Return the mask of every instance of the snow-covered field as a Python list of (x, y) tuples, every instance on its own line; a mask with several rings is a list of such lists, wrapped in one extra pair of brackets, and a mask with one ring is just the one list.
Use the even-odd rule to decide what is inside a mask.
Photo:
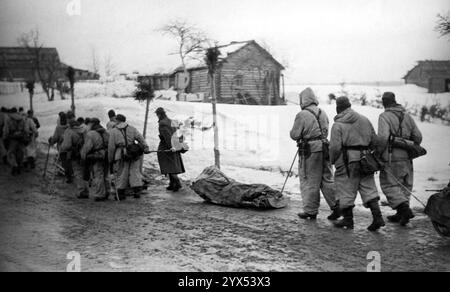
[(319, 98), (324, 102), (328, 102), (328, 94), (333, 93), (338, 97), (342, 95), (346, 95), (351, 98), (359, 98), (364, 95), (366, 96), (368, 101), (380, 100), (383, 93), (388, 91), (396, 93), (397, 102), (409, 107), (420, 106), (424, 105), (429, 106), (438, 102), (442, 107), (450, 106), (450, 93), (442, 93), (438, 94), (428, 93), (427, 89), (410, 84), (406, 85), (379, 86), (371, 85), (346, 85), (342, 86), (337, 84), (335, 85), (286, 85), (286, 95), (288, 100), (294, 103), (298, 103), (298, 93), (308, 86), (314, 89)]
[[(223, 170), (231, 177), (247, 183), (264, 183), (276, 188), (281, 188), (296, 151), (296, 145), (288, 136), (295, 117), (299, 110), (298, 105), (292, 104), (274, 107), (260, 106), (226, 105), (218, 104), (219, 117), (218, 121), (220, 140), (221, 161)], [(151, 148), (155, 149), (159, 142), (156, 116), (152, 113), (158, 107), (164, 107), (170, 117), (178, 120), (184, 124), (182, 131), (191, 147), (190, 151), (183, 156), (187, 172), (184, 179), (193, 179), (206, 167), (214, 163), (211, 105), (206, 103), (194, 103), (157, 100), (152, 102), (147, 139)], [(98, 117), (106, 124), (108, 110), (112, 108), (128, 117), (129, 123), (142, 130), (145, 113), (145, 104), (136, 102), (131, 98), (113, 98), (112, 96), (130, 96), (134, 89), (134, 83), (122, 81), (118, 83), (111, 83), (106, 86), (99, 84), (79, 83), (76, 89), (76, 97), (77, 115), (85, 117)], [(417, 122), (424, 135), (424, 146), (430, 154), (415, 161), (415, 194), (425, 201), (431, 193), (426, 193), (425, 189), (440, 188), (447, 184), (450, 178), (450, 127), (439, 124)], [(47, 102), (43, 93), (35, 96), (35, 111), (41, 122), (40, 138), (43, 142), (52, 134), (58, 112), (69, 109), (71, 100), (58, 100)], [(409, 86), (399, 86), (390, 90), (397, 94), (399, 102), (428, 103), (431, 97), (421, 89)], [(326, 102), (329, 93), (339, 91), (341, 86), (312, 86), (321, 100), (321, 106), (332, 120), (335, 115), (335, 106)], [(28, 106), (28, 94), (0, 95), (1, 106)], [(354, 109), (368, 117), (376, 127), (381, 110), (372, 107), (355, 105)], [(298, 198), (299, 188), (298, 178), (291, 177), (285, 191), (294, 198)], [(298, 93), (307, 86), (293, 86), (287, 88), (287, 92)], [(156, 165), (156, 158), (154, 154), (146, 156), (146, 163)], [(450, 94), (437, 95), (443, 104), (450, 101)], [(383, 87), (380, 93), (389, 89)], [(366, 88), (369, 97), (370, 88)], [(417, 202), (413, 202), (414, 206), (419, 206)], [(295, 165), (294, 174), (298, 172)], [(364, 90), (363, 86), (357, 90)]]

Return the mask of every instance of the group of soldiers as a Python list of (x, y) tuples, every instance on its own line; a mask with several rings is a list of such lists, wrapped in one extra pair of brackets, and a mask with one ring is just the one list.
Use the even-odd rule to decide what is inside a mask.
[[(312, 220), (316, 219), (319, 209), (321, 191), (332, 212), (328, 219), (334, 221), (334, 225), (339, 228), (354, 229), (353, 210), (358, 191), (365, 207), (370, 209), (373, 216), (373, 221), (367, 230), (375, 231), (386, 225), (379, 206), (380, 197), (376, 186), (374, 173), (367, 173), (363, 167), (363, 161), (369, 154), (374, 156), (380, 165), (380, 183), (382, 191), (385, 195), (391, 208), (396, 210), (396, 214), (386, 218), (391, 222), (398, 223), (402, 226), (407, 225), (414, 216), (410, 206), (410, 197), (413, 186), (413, 162), (407, 150), (392, 145), (393, 138), (398, 137), (415, 144), (420, 145), (422, 141), (422, 135), (413, 119), (401, 105), (397, 104), (395, 94), (391, 92), (385, 92), (382, 97), (382, 103), (385, 110), (379, 117), (377, 134), (368, 118), (352, 109), (350, 101), (346, 96), (336, 98), (336, 108), (337, 114), (334, 118), (334, 123), (331, 130), (331, 137), (328, 142), (329, 121), (326, 113), (318, 107), (319, 103), (312, 89), (306, 88), (300, 95), (301, 112), (297, 115), (290, 135), (293, 140), (297, 141), (300, 156), (299, 165), (300, 184), (303, 206), (303, 212), (298, 214), (299, 218)], [(336, 166), (334, 174), (332, 165)]]
[(34, 169), (37, 150), (36, 138), (38, 137), (38, 130), (40, 126), (38, 119), (34, 115), (32, 110), (25, 112), (23, 108), (10, 108), (2, 107), (0, 113), (0, 155), (3, 163), (10, 166), (13, 177), (14, 176), (20, 175), (24, 169)]
[[(139, 198), (143, 187), (142, 164), (142, 155), (148, 152), (148, 145), (143, 137), (136, 128), (128, 124), (124, 115), (117, 114), (112, 109), (108, 113), (109, 121), (104, 128), (98, 118), (77, 118), (71, 111), (59, 113), (53, 136), (48, 139), (49, 146), (56, 145), (67, 182), (76, 185), (78, 199), (87, 199), (92, 194), (97, 202), (108, 200), (111, 194), (117, 200), (126, 200), (126, 190), (130, 190), (134, 198)], [(127, 144), (140, 146), (141, 154), (135, 157), (125, 157), (125, 148)]]
[[(106, 201), (111, 195), (117, 200), (121, 201), (126, 199), (127, 195), (131, 195), (138, 200), (144, 187), (143, 170), (143, 155), (151, 153), (149, 147), (141, 133), (134, 127), (129, 124), (125, 116), (121, 114), (116, 114), (114, 110), (109, 110), (108, 115), (109, 121), (104, 128), (98, 118), (76, 118), (72, 112), (59, 112), (57, 123), (53, 136), (49, 138), (49, 147), (56, 145), (61, 163), (68, 183), (75, 183), (77, 190), (77, 198), (82, 199), (88, 199), (91, 192), (97, 202)], [(159, 119), (159, 128), (161, 141), (157, 152), (162, 174), (168, 175), (170, 183), (166, 190), (177, 192), (181, 187), (181, 183), (177, 175), (184, 172), (184, 168), (180, 153), (172, 146), (171, 137), (176, 132), (176, 128), (172, 126), (172, 121), (167, 118), (164, 109), (158, 108), (155, 113)]]

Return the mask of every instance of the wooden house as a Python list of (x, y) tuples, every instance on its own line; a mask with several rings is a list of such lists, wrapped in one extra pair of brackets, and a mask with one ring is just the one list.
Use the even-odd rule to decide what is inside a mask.
[[(0, 80), (7, 81), (23, 81), (34, 80), (38, 82), (42, 79), (48, 80), (50, 76), (52, 80), (66, 79), (66, 73), (69, 66), (61, 62), (58, 52), (56, 48), (48, 48), (44, 47), (39, 49), (19, 47), (0, 47)], [(73, 68), (75, 69), (75, 77), (77, 81), (84, 80), (94, 80), (99, 79), (100, 75), (85, 70)]]
[(403, 78), (406, 84), (414, 84), (421, 87), (427, 88), (429, 93), (435, 93), (450, 92), (450, 61), (440, 61), (426, 60), (424, 61), (419, 61), (417, 65), (409, 71), (407, 73)]
[[(281, 94), (282, 90), (280, 82), (281, 78), (281, 73), (284, 68), (273, 56), (253, 40), (241, 42), (233, 42), (229, 44), (218, 47), (221, 53), (220, 60), (214, 81), (218, 102), (223, 103), (274, 105), (284, 104), (284, 94)], [(205, 102), (211, 95), (211, 83), (208, 73), (208, 68), (203, 60), (190, 60), (186, 66), (188, 74), (186, 75), (182, 67), (176, 68), (172, 73), (166, 74), (156, 74), (148, 76), (157, 84), (156, 88), (165, 89), (172, 87), (177, 91), (194, 94), (198, 94), (205, 97)]]

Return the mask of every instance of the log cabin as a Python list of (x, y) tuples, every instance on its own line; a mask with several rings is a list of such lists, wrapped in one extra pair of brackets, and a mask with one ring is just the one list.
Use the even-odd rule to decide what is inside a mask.
[[(40, 81), (40, 78), (48, 79), (50, 74), (54, 76), (52, 79), (57, 80), (66, 79), (65, 75), (69, 66), (61, 62), (60, 59), (59, 54), (56, 48), (43, 47), (38, 49), (33, 48), (15, 47), (0, 47), (0, 80), (7, 81), (27, 81), (31, 80)], [(77, 81), (88, 80), (98, 80), (100, 76), (87, 70), (74, 68), (75, 70), (75, 78)]]
[[(284, 89), (281, 84), (282, 72), (285, 68), (270, 53), (253, 40), (249, 41), (235, 42), (226, 45), (218, 46), (221, 53), (218, 67), (214, 80), (218, 103), (264, 105), (279, 105), (285, 103), (284, 96)], [(185, 73), (184, 67), (178, 67), (170, 73), (162, 74), (154, 74), (145, 77), (152, 78), (156, 89), (167, 89), (172, 88), (182, 93), (198, 94), (200, 96), (204, 97), (203, 101), (207, 101), (211, 95), (211, 85), (207, 67), (204, 60), (197, 60), (193, 59), (186, 63), (187, 77)]]
[(403, 78), (406, 84), (414, 84), (421, 87), (427, 88), (429, 93), (437, 93), (450, 92), (450, 61), (442, 61), (426, 60), (424, 61), (419, 61), (418, 64), (409, 71), (407, 73)]

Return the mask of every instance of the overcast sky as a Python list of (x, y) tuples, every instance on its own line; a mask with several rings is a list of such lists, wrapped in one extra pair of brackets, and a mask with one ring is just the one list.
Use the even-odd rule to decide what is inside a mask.
[(167, 55), (175, 50), (175, 42), (154, 30), (173, 19), (186, 19), (206, 31), (210, 37), (222, 43), (253, 39), (266, 42), (271, 48), (276, 58), (290, 66), (286, 73), (289, 83), (357, 81), (384, 81), (399, 80), (420, 59), (450, 59), (450, 42), (434, 32), (436, 15), (450, 10), (450, 1), (445, 0), (231, 0), (76, 0), (81, 2), (81, 16), (69, 16), (65, 8), (72, 0), (0, 0), (0, 46), (16, 46), (18, 35), (36, 27), (40, 30), (42, 39), (46, 46), (57, 47), (63, 62), (82, 68), (89, 68), (92, 47), (102, 56), (111, 55), (119, 71), (133, 71), (150, 72), (160, 68), (174, 66), (172, 57)]

